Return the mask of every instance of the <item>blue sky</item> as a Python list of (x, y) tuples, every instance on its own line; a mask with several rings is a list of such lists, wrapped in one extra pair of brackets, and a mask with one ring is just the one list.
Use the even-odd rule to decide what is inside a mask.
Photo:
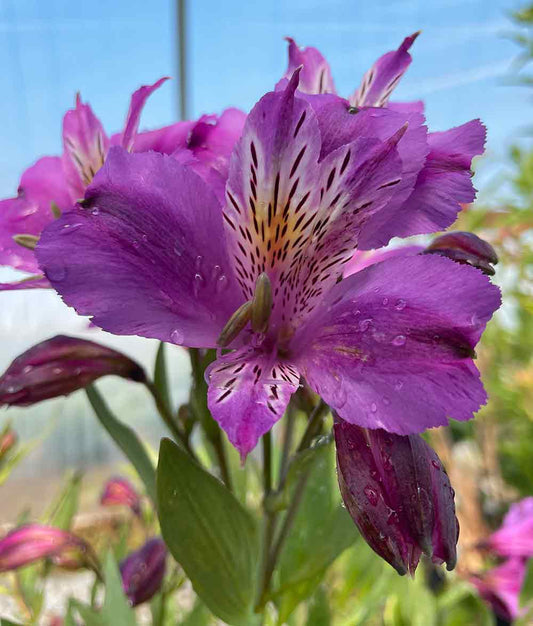
[[(284, 36), (291, 35), (302, 45), (316, 45), (329, 58), (339, 92), (349, 94), (373, 60), (383, 52), (397, 46), (405, 35), (420, 29), (424, 32), (414, 45), (415, 62), (396, 93), (397, 99), (425, 98), (430, 126), (440, 130), (480, 116), (489, 128), (489, 151), (501, 153), (504, 145), (516, 137), (528, 106), (526, 91), (505, 84), (504, 79), (517, 48), (503, 36), (510, 28), (507, 14), (521, 3), (510, 0), (332, 0), (304, 0), (260, 2), (189, 0), (188, 25), (190, 87), (189, 102), (191, 114), (219, 111), (229, 105), (249, 108), (279, 77), (286, 64)], [(89, 101), (109, 132), (121, 128), (131, 93), (139, 84), (151, 82), (165, 74), (176, 76), (175, 27), (174, 1), (168, 0), (77, 0), (0, 0), (0, 74), (2, 82), (1, 115), (0, 193), (3, 197), (15, 191), (21, 171), (41, 155), (60, 152), (60, 128), (63, 112), (72, 105), (77, 90)], [(150, 100), (141, 123), (145, 128), (167, 123), (175, 119), (177, 84), (167, 84)]]

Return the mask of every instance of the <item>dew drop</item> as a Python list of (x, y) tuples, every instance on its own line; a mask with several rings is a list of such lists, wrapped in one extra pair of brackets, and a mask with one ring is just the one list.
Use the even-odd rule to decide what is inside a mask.
[(382, 400), (383, 400), (383, 404), (386, 406), (390, 405), (390, 399), (386, 396), (384, 396)]
[(211, 278), (214, 282), (215, 281), (218, 279), (222, 272), (222, 267), (221, 269), (220, 265), (215, 265), (213, 268), (211, 276)]
[(52, 369), (52, 373), (55, 375), (59, 375), (62, 374), (63, 371), (62, 368), (58, 367)]
[(386, 298), (383, 298), (382, 302), (383, 306), (387, 306), (389, 302), (389, 298), (385, 297)]
[(377, 411), (377, 406), (375, 402), (372, 403), (370, 408), (371, 408), (372, 413), (376, 413)]
[(183, 344), (184, 340), (184, 335), (179, 329), (175, 329), (171, 332), (170, 336), (170, 340), (174, 343), (179, 345)]
[(431, 462), (434, 468), (440, 470), (441, 468), (440, 464), (435, 460), (432, 460)]
[(396, 391), (400, 391), (403, 387), (404, 383), (402, 382), (404, 381), (398, 380), (395, 385), (394, 387)]
[(363, 490), (367, 498), (369, 503), (373, 506), (376, 506), (378, 503), (379, 496), (376, 490), (369, 486), (366, 486)]
[(62, 230), (60, 231), (62, 236), (71, 234), (77, 231), (82, 226), (81, 222), (76, 224), (68, 224), (64, 225)]
[(148, 240), (148, 236), (145, 234), (144, 233), (141, 237), (141, 238), (143, 242), (147, 242)]
[(134, 240), (133, 239), (132, 244), (135, 249), (138, 249), (140, 244), (138, 240)]
[(203, 257), (202, 255), (198, 255), (195, 260), (195, 268), (197, 272), (199, 272), (202, 266), (203, 261)]
[(67, 270), (65, 266), (61, 264), (62, 265), (57, 265), (47, 268), (46, 269), (46, 274), (49, 280), (59, 282), (65, 279), (67, 275)]
[(362, 320), (359, 324), (359, 328), (361, 332), (366, 332), (372, 323), (373, 320), (370, 318), (369, 318)]
[(403, 310), (406, 306), (406, 301), (402, 299), (398, 299), (395, 305), (395, 309), (399, 311)]
[(24, 367), (22, 371), (23, 374), (27, 374), (33, 370), (33, 366), (32, 365), (28, 365)]
[(98, 216), (100, 212), (100, 209), (98, 207), (94, 207), (91, 211), (91, 214), (94, 216)]
[(388, 516), (387, 520), (387, 524), (390, 525), (395, 525), (399, 524), (399, 517), (396, 511), (391, 511)]
[(434, 344), (438, 344), (440, 340), (440, 335), (436, 334), (432, 336), (432, 341)]
[(404, 346), (406, 342), (406, 337), (403, 335), (397, 335), (392, 341), (392, 345), (399, 347)]
[(204, 286), (205, 282), (204, 278), (203, 277), (200, 273), (196, 273), (194, 277), (193, 284), (194, 297), (198, 297), (200, 289)]
[(215, 286), (215, 290), (218, 294), (222, 292), (226, 289), (228, 284), (228, 280), (226, 276), (222, 274), (218, 279)]

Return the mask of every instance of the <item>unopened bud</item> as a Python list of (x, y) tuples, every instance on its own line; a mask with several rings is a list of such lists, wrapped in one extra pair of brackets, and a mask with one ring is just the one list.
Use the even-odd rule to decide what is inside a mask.
[(16, 445), (17, 441), (17, 437), (16, 432), (12, 430), (10, 426), (7, 426), (0, 435), (0, 461), (4, 458), (11, 449)]
[(136, 606), (152, 598), (160, 588), (165, 574), (167, 550), (163, 541), (158, 538), (153, 538), (148, 541), (138, 550), (127, 556), (120, 564), (120, 569), (124, 591), (129, 599), (132, 606)]
[(16, 358), (0, 378), (0, 406), (4, 405), (27, 406), (51, 398), (71, 393), (86, 386), (102, 376), (109, 375), (116, 375), (139, 382), (145, 381), (145, 375), (141, 366), (123, 354), (97, 343), (81, 339), (59, 335), (34, 346)]
[(100, 503), (105, 506), (122, 505), (129, 507), (136, 515), (140, 515), (140, 496), (129, 481), (122, 477), (114, 477), (107, 481), (105, 485), (100, 499)]
[(447, 475), (435, 452), (419, 435), (402, 436), (389, 433), (381, 429), (370, 430), (353, 425), (336, 418), (334, 429), (336, 445), (339, 484), (344, 503), (363, 537), (374, 551), (396, 569), (399, 574), (414, 573), (423, 552), (437, 564), (447, 562), (447, 569), (453, 569), (456, 562), (456, 545), (458, 537), (458, 523), (455, 515), (454, 494)]
[(251, 320), (252, 330), (257, 333), (263, 333), (267, 330), (272, 308), (272, 295), (270, 279), (267, 274), (263, 271), (256, 280), (255, 290), (252, 302)]
[(459, 263), (467, 264), (477, 268), (487, 275), (494, 275), (495, 271), (492, 265), (498, 264), (498, 258), (494, 249), (489, 243), (472, 233), (468, 232), (457, 231), (446, 233), (436, 238), (423, 252), (427, 254), (438, 254), (449, 258)]
[(247, 301), (236, 310), (225, 325), (216, 343), (222, 348), (227, 346), (236, 338), (249, 322), (251, 317), (252, 301)]
[(19, 245), (23, 247), (31, 250), (35, 249), (39, 241), (39, 237), (34, 235), (28, 234), (17, 234), (13, 236), (13, 240)]

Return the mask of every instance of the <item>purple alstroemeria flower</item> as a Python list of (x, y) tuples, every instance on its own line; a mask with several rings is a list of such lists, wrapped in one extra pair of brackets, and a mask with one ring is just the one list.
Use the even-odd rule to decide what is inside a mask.
[(113, 477), (106, 482), (100, 499), (100, 503), (105, 506), (122, 505), (129, 507), (136, 515), (140, 515), (140, 496), (130, 482), (126, 479), (122, 477)]
[(523, 559), (515, 557), (507, 560), (501, 564), (479, 575), (470, 577), (470, 581), (477, 589), (480, 595), (500, 618), (510, 622), (528, 613), (528, 607), (520, 607), (519, 599), (526, 572), (526, 565)]
[(235, 109), (227, 109), (220, 117), (213, 115), (201, 117), (198, 121), (183, 121), (156, 130), (138, 133), (141, 112), (148, 97), (167, 79), (163, 78), (150, 86), (143, 86), (133, 93), (123, 132), (109, 138), (89, 105), (83, 103), (78, 94), (75, 107), (65, 114), (63, 122), (63, 153), (61, 157), (47, 156), (40, 159), (23, 174), (16, 197), (0, 201), (0, 263), (35, 275), (27, 279), (13, 283), (0, 284), (0, 290), (7, 290), (50, 287), (49, 282), (40, 275), (33, 249), (43, 228), (61, 212), (70, 209), (84, 194), (86, 188), (103, 164), (111, 146), (120, 145), (131, 152), (143, 152), (152, 150), (166, 154), (173, 154), (178, 160), (185, 161), (204, 175), (222, 179), (221, 188), (226, 178), (229, 156), (244, 124), (245, 114)]
[(512, 505), (504, 518), (502, 525), (497, 531), (492, 534), (484, 544), (501, 556), (518, 557), (533, 557), (533, 497), (528, 497)]
[(0, 407), (4, 405), (15, 406), (28, 406), (47, 399), (69, 394), (88, 385), (102, 376), (115, 375), (139, 382), (144, 382), (146, 376), (141, 366), (123, 354), (100, 344), (90, 341), (62, 335), (58, 335), (34, 346), (16, 358), (0, 378)]
[(167, 551), (165, 544), (160, 538), (151, 538), (140, 549), (128, 555), (120, 564), (123, 588), (132, 606), (136, 606), (150, 599), (160, 588), (165, 575)]
[(472, 195), (469, 166), (472, 153), (481, 149), (484, 131), (477, 122), (441, 138), (440, 162), (446, 173), (432, 180), (420, 197), (417, 178), (428, 156), (427, 133), (418, 113), (406, 127), (405, 116), (386, 109), (368, 109), (352, 116), (338, 96), (327, 96), (344, 116), (350, 132), (339, 132), (339, 115), (318, 116), (308, 97), (297, 91), (298, 70), (284, 88), (265, 95), (251, 111), (232, 155), (224, 205), (206, 182), (175, 160), (154, 153), (130, 154), (115, 147), (87, 191), (83, 203), (51, 224), (42, 235), (36, 252), (43, 272), (68, 304), (111, 333), (143, 335), (191, 347), (226, 349), (207, 371), (209, 409), (244, 457), (283, 414), (302, 377), (345, 421), (406, 435), (448, 422), (448, 417), (466, 421), (487, 399), (473, 360), (474, 349), (488, 320), (500, 302), (499, 292), (480, 271), (433, 254), (389, 259), (338, 282), (344, 266), (358, 247), (380, 247), (390, 236), (412, 234), (422, 222), (434, 229), (432, 216), (442, 212), (455, 216), (467, 188)]
[(350, 424), (337, 418), (334, 425), (339, 486), (346, 507), (367, 543), (402, 575), (408, 572), (413, 575), (423, 552), (437, 564), (447, 563), (449, 571), (455, 567), (459, 526), (455, 514), (454, 493), (447, 475), (436, 453), (419, 435), (402, 436), (389, 433), (381, 429), (370, 430)]
[(55, 527), (38, 524), (29, 524), (13, 529), (0, 542), (0, 572), (14, 570), (45, 558), (49, 559), (56, 565), (70, 569), (74, 569), (95, 564), (95, 558), (89, 545), (80, 538), (73, 534)]

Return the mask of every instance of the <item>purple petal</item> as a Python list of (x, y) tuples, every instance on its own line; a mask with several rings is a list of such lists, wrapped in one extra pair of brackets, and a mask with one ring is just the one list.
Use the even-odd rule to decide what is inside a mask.
[(28, 234), (39, 236), (43, 228), (54, 219), (51, 207), (52, 202), (56, 203), (62, 210), (68, 208), (72, 205), (72, 199), (68, 192), (62, 164), (60, 157), (43, 157), (25, 171), (21, 178), (18, 197), (0, 201), (0, 212), (2, 216), (0, 223), (0, 264), (8, 265), (21, 270), (33, 273), (39, 273), (38, 265), (33, 251), (22, 247), (13, 241), (13, 235), (20, 234)]
[(141, 511), (140, 506), (140, 496), (130, 482), (125, 478), (118, 476), (109, 479), (106, 483), (100, 498), (100, 504), (104, 506), (123, 505), (129, 507), (135, 514), (139, 515)]
[(527, 497), (511, 505), (503, 521), (503, 527), (509, 527), (521, 523), (529, 519), (533, 519), (533, 496), (531, 497)]
[(309, 384), (346, 421), (370, 428), (381, 428), (399, 434), (409, 434), (447, 423), (448, 418), (466, 420), (485, 402), (486, 396), (472, 360), (474, 349), (487, 322), (500, 303), (499, 291), (480, 271), (440, 257), (418, 255), (390, 259), (372, 266), (344, 280), (333, 288), (308, 321), (295, 335), (289, 353)]
[(301, 65), (300, 80), (298, 87), (299, 91), (311, 94), (336, 93), (336, 92), (329, 65), (319, 50), (313, 47), (300, 48), (292, 38), (287, 37), (288, 45), (288, 67), (284, 77), (289, 80), (294, 73)]
[[(137, 133), (134, 139), (132, 152), (146, 152), (150, 150), (164, 154), (171, 155), (176, 149), (186, 147), (189, 134), (195, 123), (194, 121), (183, 121), (154, 130)], [(121, 145), (122, 139), (122, 133), (111, 136), (111, 145)]]
[(419, 33), (415, 33), (405, 39), (396, 51), (389, 52), (379, 58), (369, 71), (364, 76), (361, 85), (350, 98), (350, 104), (355, 107), (381, 107), (386, 105), (392, 92), (411, 63), (412, 58), (408, 51)]
[(276, 357), (264, 354), (248, 348), (244, 348), (221, 357), (211, 365), (206, 374), (209, 381), (208, 406), (214, 418), (226, 433), (230, 441), (239, 451), (243, 460), (256, 445), (260, 437), (267, 432), (282, 417), (291, 396), (298, 388), (299, 374), (290, 364), (280, 363)]
[(70, 110), (65, 114), (63, 122), (63, 144), (64, 148), (63, 163), (65, 172), (71, 195), (75, 199), (81, 198), (87, 185), (91, 182), (94, 176), (103, 164), (109, 147), (109, 141), (101, 123), (88, 104), (83, 104), (78, 93), (75, 109)]
[(190, 346), (214, 347), (218, 336), (230, 316), (242, 302), (227, 255), (220, 205), (209, 189), (197, 175), (177, 163), (173, 158), (155, 153), (131, 154), (115, 146), (110, 152), (105, 164), (87, 191), (84, 207), (63, 215), (45, 230), (36, 250), (43, 272), (66, 302), (83, 315), (91, 315), (95, 324), (115, 334), (136, 334)]
[(492, 608), (496, 614), (505, 620), (511, 621), (527, 613), (527, 607), (520, 608), (519, 600), (520, 592), (526, 573), (526, 566), (523, 559), (511, 558), (500, 565), (479, 576), (474, 576), (469, 579), (477, 588), (481, 596)]
[(139, 549), (129, 554), (120, 564), (120, 570), (124, 592), (128, 597), (132, 606), (136, 606), (150, 599), (161, 587), (165, 575), (167, 550), (165, 545), (161, 538), (151, 538)]
[(528, 497), (519, 502), (512, 505), (505, 517), (501, 528), (492, 534), (487, 541), (488, 546), (500, 555), (505, 556), (533, 557), (533, 497)]
[(169, 77), (163, 77), (152, 85), (148, 86), (142, 86), (133, 93), (122, 137), (122, 145), (126, 150), (130, 151), (133, 147), (141, 116), (142, 110), (149, 96), (162, 85)]

